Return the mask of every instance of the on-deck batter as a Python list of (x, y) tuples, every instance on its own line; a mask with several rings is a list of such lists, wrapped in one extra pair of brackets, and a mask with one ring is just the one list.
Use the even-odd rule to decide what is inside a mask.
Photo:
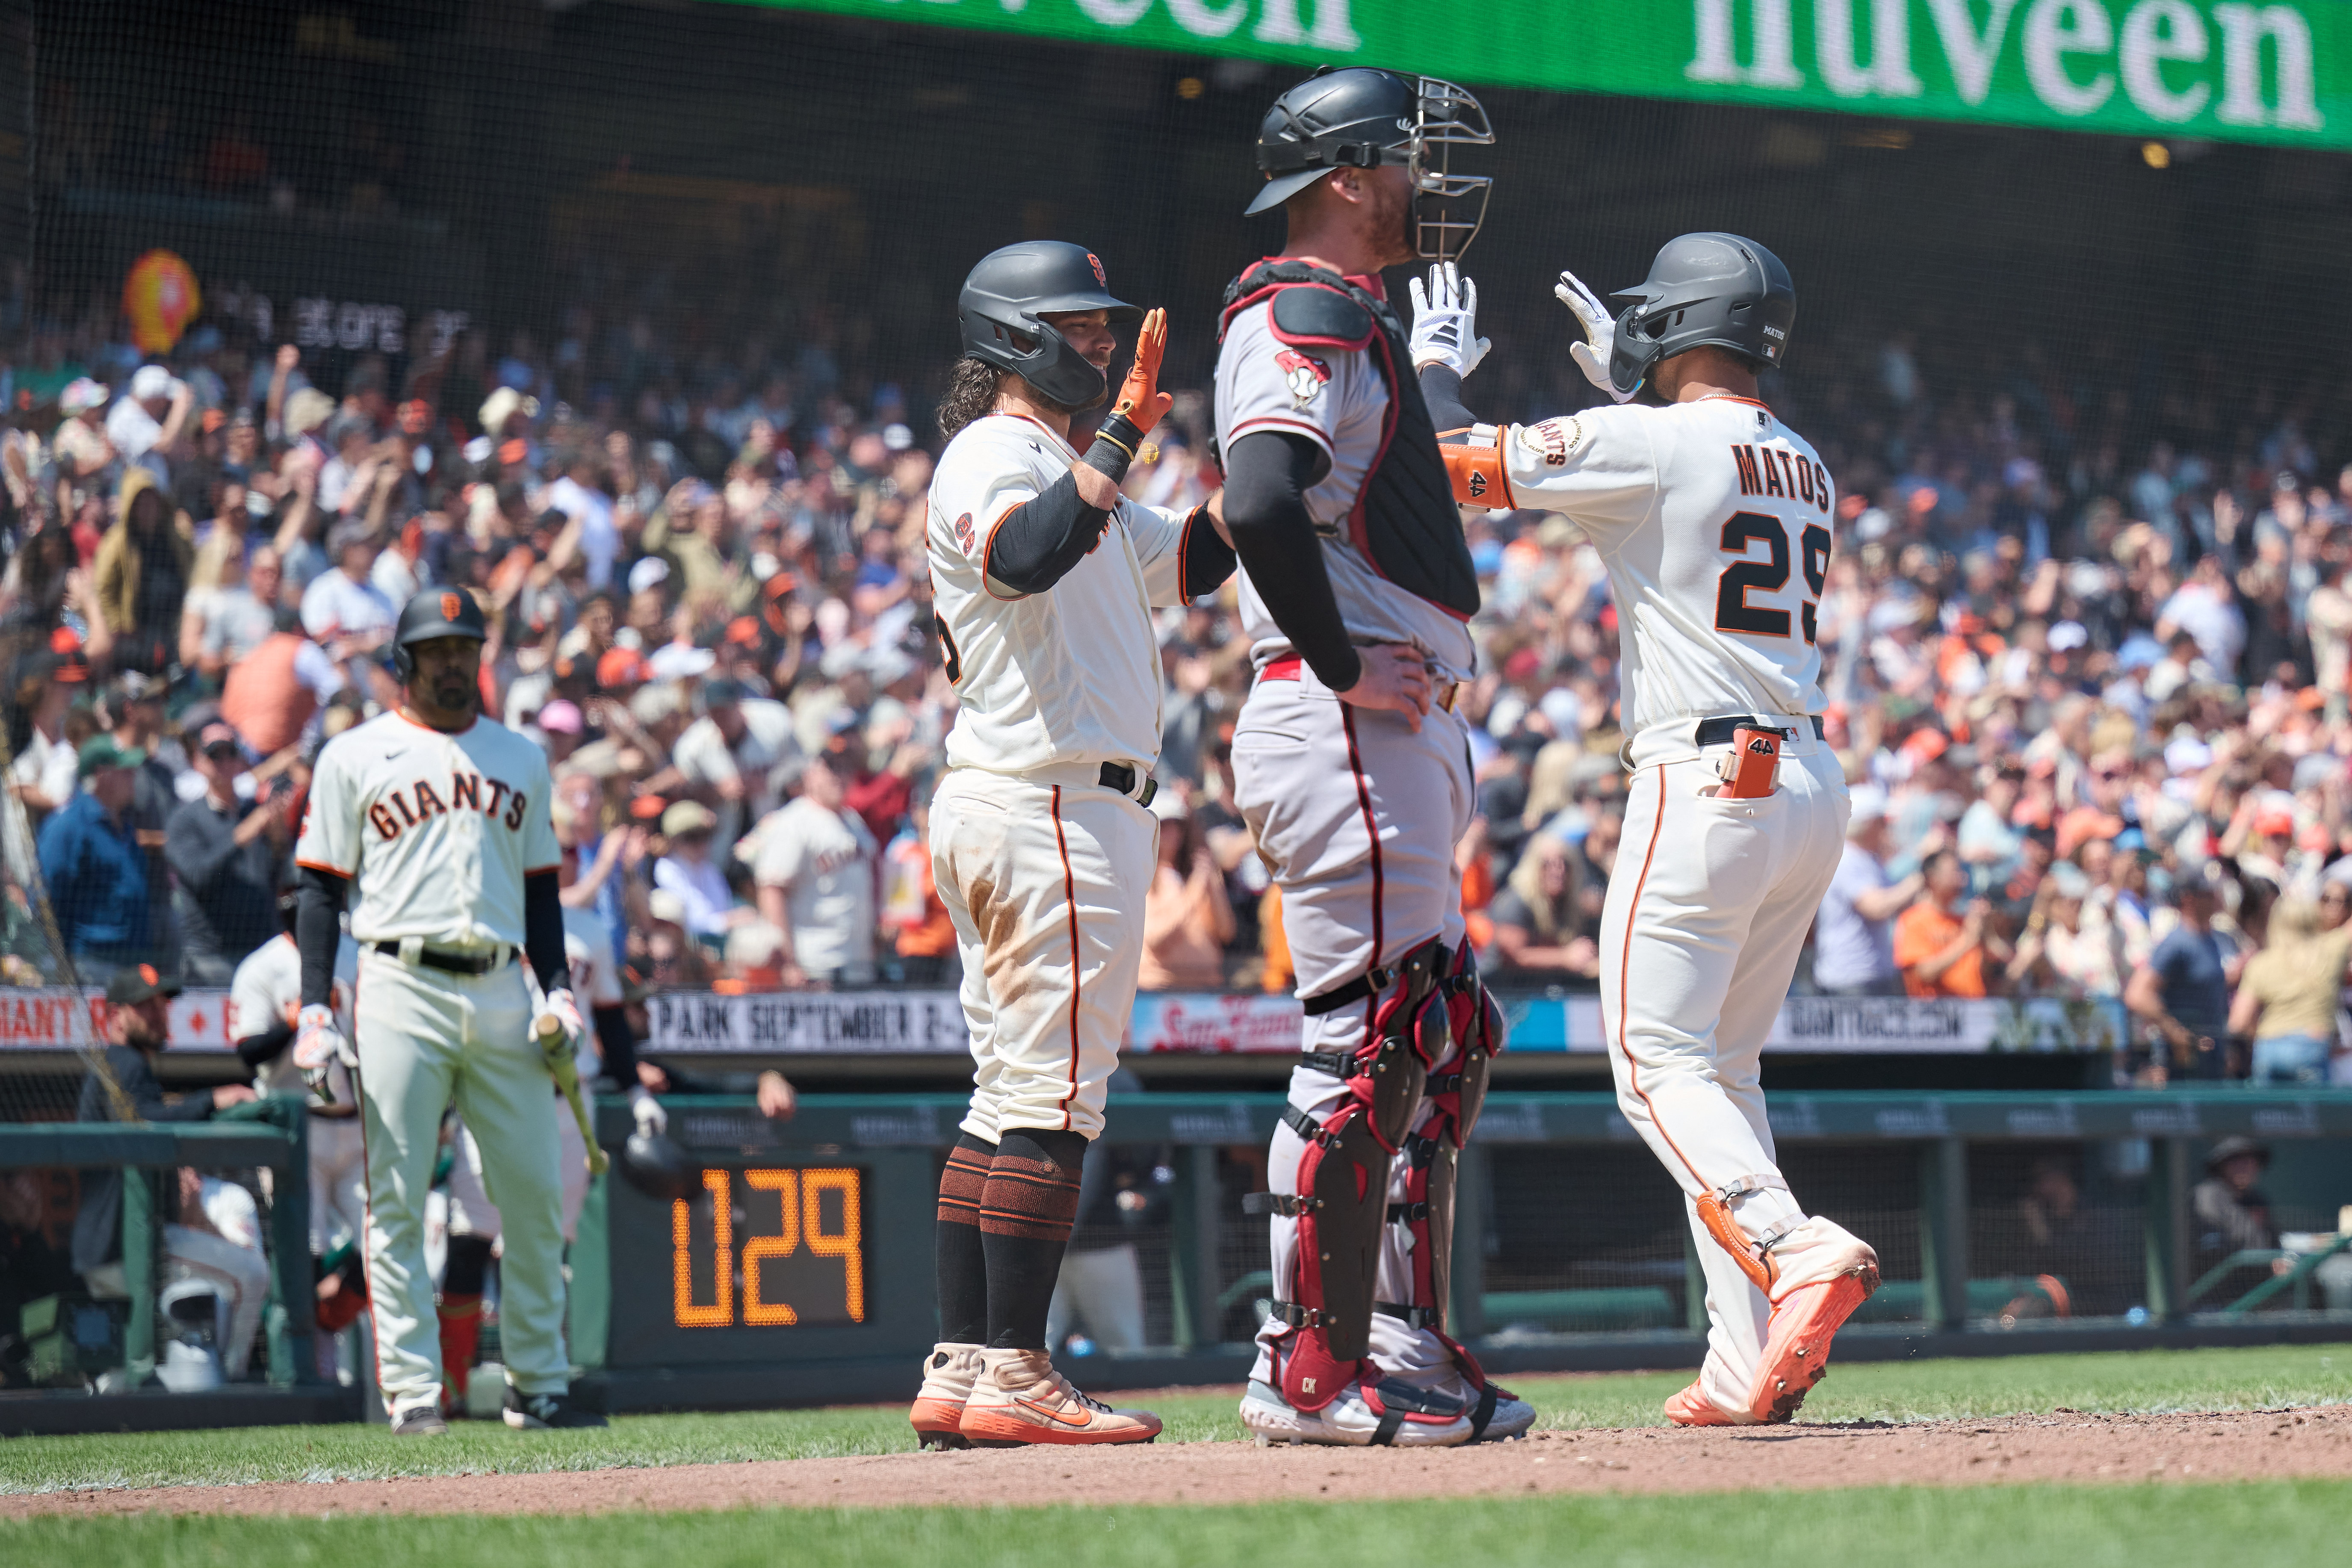
[[(1115, 1411), (1080, 1395), (1051, 1365), (1045, 1319), (1076, 1206), (1084, 1145), (1101, 1131), (1106, 1089), (1134, 1000), (1158, 831), (1148, 805), (1160, 740), (1160, 669), (1150, 610), (1186, 604), (1227, 578), (1234, 561), (1205, 505), (1184, 517), (1122, 498), (1117, 483), (1171, 400), (1156, 387), (1165, 322), (1111, 296), (1100, 259), (1076, 245), (1033, 241), (992, 253), (970, 273), (959, 302), (964, 351), (939, 420), (949, 437), (929, 499), (929, 554), (944, 666), (961, 703), (945, 746), (950, 766), (929, 807), (935, 886), (956, 927), (975, 1072), (971, 1105), (941, 1179), (937, 1232), (940, 1333), (910, 1417), (924, 1446), (1148, 1442), (1160, 1428), (1149, 1413)], [(1069, 441), (1070, 416), (1105, 401), (1116, 324), (1143, 322), (1120, 398), (1083, 456)]]
[(1254, 266), (1228, 289), (1215, 384), (1215, 419), (1227, 466), (1227, 515), (1246, 573), (1240, 603), (1258, 677), (1238, 719), (1232, 750), (1239, 805), (1282, 893), (1282, 918), (1307, 1018), (1286, 1112), (1269, 1150), (1269, 1194), (1253, 1195), (1247, 1212), (1269, 1214), (1276, 1310), (1264, 1325), (1242, 1418), (1265, 1441), (1437, 1446), (1519, 1434), (1535, 1418), (1446, 1333), (1456, 1159), (1476, 1117), (1501, 1030), (1465, 947), (1454, 848), (1474, 810), (1466, 729), (1453, 706), (1476, 659), (1465, 623), (1479, 606), (1476, 580), (1402, 332), (1376, 273), (1418, 254), (1456, 254), (1476, 230), (1487, 182), (1447, 174), (1445, 148), (1493, 141), (1477, 100), (1453, 84), (1359, 68), (1321, 73), (1281, 95), (1261, 126), (1258, 158), (1267, 181), (1250, 212), (1286, 206), (1289, 235), (1283, 255)]
[(346, 731), (320, 752), (296, 857), (304, 872), (298, 925), (304, 1000), (294, 1058), (307, 1074), (324, 1074), (331, 1059), (352, 1055), (329, 1005), (338, 913), (350, 897), (352, 935), (361, 949), (354, 1036), (368, 1173), (368, 1268), (381, 1389), (396, 1434), (446, 1433), (433, 1289), (425, 1266), (423, 1219), (444, 1110), (453, 1099), (478, 1133), (488, 1189), (501, 1209), (505, 1237), (501, 1326), (509, 1380), (504, 1417), (518, 1428), (604, 1425), (571, 1399), (564, 1342), (558, 1109), (549, 1091), (551, 1064), (533, 1034), (530, 994), (516, 958), (525, 946), (548, 985), (547, 1008), (565, 1024), (555, 1048), (573, 1052), (585, 1030), (569, 988), (547, 763), (539, 747), (478, 713), (484, 616), (468, 593), (433, 588), (409, 601), (396, 627), (394, 662), (405, 689), (403, 708)]
[[(1605, 900), (1601, 937), (1602, 1016), (1622, 1110), (1684, 1189), (1708, 1289), (1709, 1350), (1698, 1379), (1666, 1403), (1667, 1415), (1682, 1426), (1787, 1421), (1823, 1371), (1832, 1334), (1878, 1282), (1875, 1253), (1834, 1222), (1803, 1214), (1778, 1167), (1759, 1081), (1760, 1048), (1786, 994), (1805, 932), (1839, 862), (1850, 805), (1839, 763), (1822, 741), (1814, 621), (1832, 548), (1833, 498), (1828, 474), (1811, 447), (1756, 398), (1758, 373), (1780, 363), (1795, 317), (1794, 288), (1777, 257), (1740, 236), (1701, 232), (1668, 243), (1615, 323), (1586, 287), (1565, 272), (1557, 291), (1587, 331), (1571, 356), (1618, 405), (1522, 426), (1476, 426), (1457, 398), (1475, 355), (1459, 352), (1423, 373), (1460, 499), (1480, 505), (1558, 510), (1580, 524), (1605, 562), (1620, 618), (1629, 797), (1622, 847)], [(1475, 344), (1475, 292), (1443, 268), (1430, 279), (1433, 310), (1458, 318), (1453, 342)], [(1666, 406), (1627, 403), (1647, 383)]]
[[(288, 931), (247, 954), (232, 973), (227, 1029), (242, 1060), (255, 1069), (254, 1088), (260, 1094), (304, 1093), (303, 1074), (295, 1067), (290, 1051), (301, 1003), (301, 958), (292, 932), (295, 900), (289, 893), (280, 904)], [(312, 1102), (307, 1131), (311, 1252), (318, 1257), (364, 1231), (364, 1163), (355, 1090), (348, 1070), (336, 1064), (330, 1068), (329, 1090), (333, 1098)], [(346, 934), (337, 942), (331, 1002), (340, 1027), (350, 1030), (359, 950)]]

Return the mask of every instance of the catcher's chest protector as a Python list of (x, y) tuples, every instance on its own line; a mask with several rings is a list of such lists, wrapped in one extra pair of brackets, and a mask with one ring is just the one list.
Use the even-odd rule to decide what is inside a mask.
[(1219, 337), (1237, 311), (1270, 298), (1271, 328), (1278, 340), (1295, 348), (1361, 350), (1390, 391), (1379, 450), (1346, 521), (1348, 539), (1382, 577), (1465, 622), (1480, 608), (1479, 590), (1448, 476), (1439, 454), (1433, 423), (1413, 374), (1405, 331), (1387, 303), (1336, 272), (1295, 260), (1274, 260), (1254, 267), (1228, 287)]

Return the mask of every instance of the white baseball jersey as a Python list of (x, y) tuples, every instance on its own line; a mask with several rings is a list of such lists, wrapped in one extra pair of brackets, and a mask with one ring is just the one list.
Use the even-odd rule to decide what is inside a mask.
[[(266, 1032), (276, 1019), (292, 1020), (300, 1006), (300, 955), (293, 937), (282, 934), (247, 954), (233, 973), (228, 1005), (228, 1038), (235, 1040)], [(359, 954), (356, 943), (347, 935), (340, 938), (334, 965), (331, 1004), (340, 1027), (348, 1040), (353, 1028), (352, 1004)], [(254, 1088), (261, 1093), (307, 1093), (300, 1070), (294, 1065), (290, 1049), (257, 1068)], [(339, 1105), (353, 1104), (348, 1071), (339, 1061), (330, 1066), (331, 1082)]]
[[(1270, 431), (1304, 437), (1329, 455), (1330, 469), (1303, 498), (1321, 542), (1324, 566), (1341, 616), (1353, 641), (1412, 645), (1431, 657), (1442, 679), (1465, 679), (1475, 674), (1475, 649), (1466, 626), (1433, 604), (1384, 578), (1346, 538), (1348, 518), (1381, 451), (1390, 393), (1368, 350), (1293, 349), (1274, 335), (1269, 300), (1235, 313), (1228, 325), (1215, 372), (1214, 416), (1221, 451), (1230, 453), (1235, 441), (1255, 432)], [(1290, 646), (1256, 595), (1244, 569), (1240, 592), (1243, 624), (1257, 663), (1290, 652)]]
[(930, 492), (927, 530), (934, 602), (946, 668), (961, 705), (945, 745), (950, 764), (1017, 775), (1047, 766), (1117, 762), (1149, 769), (1160, 752), (1162, 675), (1150, 613), (1154, 605), (1181, 605), (1183, 516), (1122, 498), (1096, 548), (1046, 592), (1007, 599), (990, 589), (985, 568), (996, 529), (1007, 514), (1061, 479), (1080, 455), (1046, 426), (1024, 416), (991, 415), (961, 429), (942, 454)]
[(1580, 524), (1606, 563), (1620, 618), (1629, 734), (1678, 720), (1742, 714), (1799, 718), (1822, 710), (1815, 622), (1832, 552), (1834, 509), (1831, 479), (1811, 447), (1759, 402), (1727, 395), (1659, 407), (1631, 405), (1596, 408), (1528, 426), (1475, 428), (1473, 445), (1499, 438), (1506, 485), (1494, 505), (1557, 510)]
[(485, 718), (457, 734), (443, 733), (391, 711), (344, 732), (321, 750), (296, 853), (299, 865), (352, 879), (351, 934), (362, 944), (416, 937), (433, 949), (478, 950), (501, 943), (520, 948), (525, 941), (524, 878), (530, 871), (553, 872), (560, 856), (550, 813), (550, 773), (544, 752), (514, 731)]

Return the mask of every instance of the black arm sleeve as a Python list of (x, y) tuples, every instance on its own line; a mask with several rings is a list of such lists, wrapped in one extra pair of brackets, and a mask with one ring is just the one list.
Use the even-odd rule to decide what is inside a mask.
[(295, 936), (300, 957), (302, 1005), (331, 1005), (335, 959), (341, 935), (340, 917), (345, 906), (349, 883), (344, 878), (307, 866), (301, 869)]
[(1443, 433), (1464, 429), (1480, 422), (1462, 403), (1462, 377), (1451, 368), (1442, 364), (1433, 363), (1419, 373), (1419, 384), (1436, 430)]
[(291, 1042), (295, 1033), (294, 1025), (281, 1017), (272, 1022), (268, 1028), (259, 1034), (240, 1037), (236, 1043), (236, 1055), (247, 1067), (257, 1069), (282, 1053)]
[(525, 877), (525, 912), (526, 953), (543, 993), (570, 988), (570, 980), (558, 877), (552, 868)]
[(1214, 591), (1233, 574), (1237, 557), (1220, 535), (1205, 504), (1193, 510), (1186, 518), (1180, 550), (1181, 561), (1181, 589), (1187, 599), (1197, 599)]
[(1337, 605), (1304, 496), (1328, 468), (1328, 457), (1318, 446), (1302, 437), (1274, 431), (1257, 431), (1243, 436), (1226, 455), (1225, 516), (1240, 562), (1249, 572), (1252, 585), (1283, 634), (1325, 685), (1339, 692), (1354, 686), (1362, 668)]
[(612, 1079), (625, 1089), (638, 1083), (635, 1067), (635, 1042), (628, 1026), (626, 1009), (622, 1005), (598, 1006), (593, 1010), (593, 1024), (599, 1044), (603, 1076)]
[(1050, 589), (1098, 543), (1111, 513), (1085, 504), (1078, 493), (1074, 474), (1066, 472), (1037, 496), (1017, 507), (997, 525), (988, 547), (984, 569), (988, 580), (1019, 595), (1034, 595)]

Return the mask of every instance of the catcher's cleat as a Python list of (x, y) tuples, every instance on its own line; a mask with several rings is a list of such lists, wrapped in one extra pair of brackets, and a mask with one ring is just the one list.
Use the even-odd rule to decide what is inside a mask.
[(1748, 1414), (1756, 1423), (1777, 1424), (1790, 1421), (1811, 1387), (1825, 1374), (1832, 1341), (1836, 1331), (1878, 1286), (1879, 1275), (1874, 1254), (1868, 1259), (1830, 1279), (1793, 1289), (1772, 1310), (1767, 1342), (1749, 1394)]
[(1273, 1385), (1253, 1379), (1239, 1409), (1243, 1422), (1262, 1445), (1452, 1447), (1472, 1438), (1473, 1422), (1458, 1402), (1442, 1394), (1422, 1391), (1394, 1380), (1382, 1380), (1369, 1389), (1354, 1381), (1319, 1411), (1303, 1411), (1289, 1404)]
[(959, 1449), (971, 1446), (960, 1431), (964, 1410), (982, 1367), (982, 1351), (978, 1345), (939, 1343), (924, 1361), (924, 1378), (908, 1416), (921, 1448)]
[(1079, 1393), (1052, 1364), (1048, 1352), (989, 1349), (980, 1352), (982, 1364), (962, 1411), (959, 1434), (971, 1445), (992, 1447), (1039, 1445), (1093, 1445), (1150, 1442), (1162, 1430), (1159, 1417), (1147, 1412), (1116, 1410)]
[(1664, 1405), (1664, 1412), (1673, 1425), (1685, 1427), (1734, 1426), (1740, 1424), (1735, 1416), (1719, 1409), (1705, 1394), (1698, 1381), (1695, 1382), (1668, 1398)]

